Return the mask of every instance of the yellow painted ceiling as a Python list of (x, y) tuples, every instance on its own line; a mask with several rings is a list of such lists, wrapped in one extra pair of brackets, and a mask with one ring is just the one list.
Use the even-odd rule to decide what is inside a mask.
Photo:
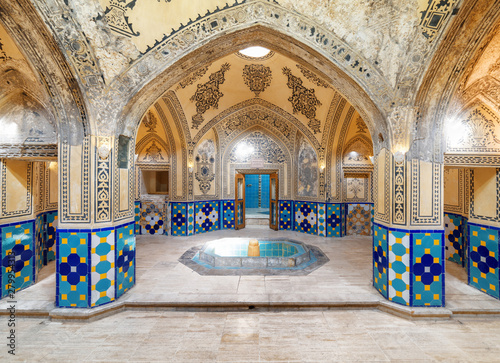
[[(298, 64), (289, 58), (273, 51), (271, 57), (255, 58), (245, 57), (238, 53), (228, 55), (207, 66), (202, 67), (190, 74), (165, 93), (175, 93), (181, 108), (186, 120), (191, 139), (200, 139), (202, 135), (198, 135), (206, 125), (228, 110), (240, 109), (259, 98), (267, 104), (278, 107), (294, 117), (306, 127), (316, 139), (318, 145), (327, 143), (328, 136), (324, 134), (330, 130), (326, 127), (332, 123), (333, 112), (338, 105), (346, 103), (339, 112), (340, 118), (339, 125), (351, 121), (346, 119), (351, 105), (342, 95), (317, 74), (306, 66)], [(357, 112), (354, 112), (350, 133), (345, 141), (354, 136), (357, 130), (356, 121), (363, 123), (364, 131), (369, 139), (370, 136), (365, 124)], [(214, 87), (219, 94), (218, 108), (207, 97), (213, 95)], [(145, 136), (144, 116), (137, 137), (138, 142)], [(261, 78), (266, 78), (265, 86), (259, 88)], [(244, 73), (249, 73), (251, 68), (259, 70), (246, 77)], [(202, 113), (198, 104), (196, 96), (201, 97)], [(311, 125), (311, 119), (319, 121), (319, 125)], [(295, 114), (292, 102), (298, 102)], [(155, 105), (152, 105), (146, 115), (149, 111), (156, 112)], [(163, 102), (158, 102), (160, 108), (164, 106)], [(256, 77), (258, 82), (251, 83)], [(315, 118), (311, 117), (315, 112)], [(212, 127), (216, 125), (212, 121)], [(260, 92), (255, 91), (257, 87)], [(341, 129), (340, 125), (337, 130)]]

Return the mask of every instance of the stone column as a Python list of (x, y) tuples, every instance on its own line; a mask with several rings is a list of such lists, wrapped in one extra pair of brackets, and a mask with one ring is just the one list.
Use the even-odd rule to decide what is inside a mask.
[(57, 307), (69, 307), (90, 308), (114, 301), (135, 284), (134, 189), (134, 140), (122, 137), (85, 136), (81, 142), (62, 142), (59, 147), (59, 183), (60, 187), (59, 222), (57, 233), (56, 303)]

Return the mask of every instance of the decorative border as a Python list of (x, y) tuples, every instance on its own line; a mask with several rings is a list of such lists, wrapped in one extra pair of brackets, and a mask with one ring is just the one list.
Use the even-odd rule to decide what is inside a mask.
[[(483, 216), (475, 214), (474, 199), (475, 195), (474, 174), (474, 169), (470, 170), (470, 214), (469, 219), (475, 219), (487, 221), (492, 222), (500, 222), (500, 168), (496, 168), (496, 217)], [(492, 228), (489, 225), (488, 228)], [(472, 224), (474, 223), (469, 223)]]
[(441, 209), (442, 179), (442, 165), (437, 163), (432, 163), (433, 174), (432, 176), (433, 180), (432, 197), (433, 200), (432, 205), (432, 216), (421, 216), (420, 213), (419, 197), (420, 193), (420, 185), (419, 181), (420, 173), (420, 165), (421, 161), (417, 160), (411, 160), (411, 169), (412, 173), (411, 178), (411, 190), (412, 194), (411, 215), (411, 225), (413, 226), (418, 225), (441, 224), (443, 214)]
[(394, 187), (393, 202), (394, 206), (393, 215), (393, 223), (399, 225), (406, 225), (406, 162), (404, 161), (400, 163), (394, 162)]
[[(133, 218), (134, 214), (134, 191), (135, 169), (134, 161), (135, 153), (135, 149), (133, 146), (135, 142), (135, 138), (130, 138), (128, 151), (129, 155), (128, 160), (127, 178), (128, 200), (128, 207), (122, 211), (120, 208), (120, 169), (118, 166), (118, 152), (114, 153), (114, 173), (113, 188), (114, 220), (118, 221), (129, 218)], [(119, 139), (115, 137), (115, 142), (114, 149), (118, 150)], [(110, 159), (111, 155), (107, 157)]]
[[(95, 203), (94, 207), (95, 219), (97, 223), (104, 222), (110, 222), (112, 218), (111, 203), (111, 193), (110, 189), (111, 185), (111, 176), (113, 172), (111, 162), (115, 158), (115, 153), (111, 149), (108, 156), (104, 159), (100, 157), (98, 150), (98, 146), (97, 143), (94, 147), (94, 152), (96, 161), (95, 166), (95, 172), (94, 187), (96, 192), (95, 197)], [(96, 138), (96, 140), (109, 144), (111, 138)], [(117, 176), (115, 173), (115, 181)], [(115, 200), (116, 198), (116, 190), (115, 192)], [(117, 165), (115, 160), (114, 165)], [(116, 150), (117, 144), (114, 150)]]
[(90, 135), (83, 138), (82, 149), (82, 165), (81, 169), (82, 183), (82, 192), (80, 196), (81, 200), (82, 210), (80, 213), (71, 213), (69, 209), (71, 198), (71, 188), (69, 180), (69, 173), (71, 153), (71, 146), (65, 141), (60, 144), (59, 160), (61, 173), (59, 177), (61, 189), (60, 192), (60, 210), (62, 211), (60, 221), (62, 223), (75, 223), (90, 222), (89, 187), (90, 170), (89, 166), (90, 160)]
[(472, 167), (485, 166), (490, 166), (497, 167), (500, 163), (500, 156), (490, 155), (470, 155), (448, 154), (444, 154), (444, 164), (447, 166), (468, 166)]
[[(390, 178), (390, 174), (392, 157), (390, 151), (384, 148), (385, 152), (384, 179), (385, 179), (383, 184), (385, 187), (383, 188), (384, 198), (384, 206), (385, 214), (378, 213), (378, 198), (374, 198), (374, 219), (389, 223), (391, 214), (390, 211), (390, 193), (391, 187), (387, 185), (391, 182)], [(378, 196), (379, 183), (378, 176), (378, 169), (380, 166), (378, 162), (378, 156), (377, 161), (375, 165), (374, 172), (374, 180), (373, 195)]]
[(7, 188), (6, 175), (7, 173), (6, 160), (2, 160), (1, 163), (2, 198), (1, 207), (2, 214), (2, 218), (19, 217), (17, 216), (32, 215), (32, 192), (33, 184), (32, 186), (33, 162), (27, 162), (27, 183), (26, 192), (27, 190), (26, 199), (26, 209), (18, 211), (7, 211), (7, 207), (6, 203), (7, 197)]
[[(449, 168), (452, 169), (457, 169), (458, 173), (458, 205), (453, 205), (444, 203), (444, 213), (455, 213), (462, 214), (465, 212), (464, 203), (464, 170), (460, 168)], [(446, 168), (443, 173), (450, 169)], [(444, 193), (445, 186), (444, 184), (443, 191)], [(442, 179), (446, 181), (446, 178)], [(466, 189), (469, 190), (471, 189)]]

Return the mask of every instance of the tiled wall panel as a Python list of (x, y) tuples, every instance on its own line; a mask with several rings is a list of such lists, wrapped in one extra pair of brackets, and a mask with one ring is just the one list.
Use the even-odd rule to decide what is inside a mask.
[(207, 202), (195, 202), (195, 232), (196, 234), (214, 231), (219, 229), (219, 201), (209, 201)]
[(444, 245), (443, 243), (444, 233), (436, 232), (426, 233), (414, 233), (412, 236), (413, 240), (412, 273), (413, 282), (412, 289), (412, 306), (444, 306)]
[(343, 237), (342, 230), (342, 204), (330, 204), (329, 202), (326, 206), (326, 217), (327, 237)]
[(464, 258), (464, 248), (463, 225), (463, 218), (462, 216), (449, 213), (445, 213), (444, 219), (445, 233), (445, 250), (446, 258), (451, 261), (455, 262), (463, 266)]
[(171, 203), (171, 234), (174, 236), (187, 236), (187, 203), (180, 203), (174, 202), (176, 203)]
[(280, 201), (279, 202), (279, 229), (282, 230), (292, 230), (293, 212), (293, 201), (282, 200)]
[(372, 208), (371, 204), (347, 204), (346, 229), (346, 235), (363, 235), (367, 236), (371, 235), (371, 212)]
[(115, 263), (116, 269), (116, 298), (120, 297), (124, 293), (130, 289), (135, 283), (135, 266), (136, 246), (136, 242), (133, 230), (133, 224), (129, 224), (116, 229), (116, 233), (115, 237), (116, 243), (116, 259)]
[(327, 232), (326, 213), (326, 204), (322, 203), (318, 203), (317, 208), (317, 213), (318, 213), (317, 217), (317, 221), (318, 227), (317, 226), (318, 231), (318, 235), (321, 236), (326, 237)]
[(470, 285), (498, 299), (499, 297), (499, 229), (469, 223), (469, 264), (468, 268), (469, 280)]
[(388, 277), (389, 281), (388, 296), (389, 300), (395, 302), (405, 305), (410, 305), (410, 233), (395, 231), (389, 231), (388, 254)]
[[(1, 297), (5, 297), (9, 292), (9, 289), (13, 288), (18, 291), (27, 287), (34, 283), (35, 279), (36, 266), (35, 245), (34, 241), (35, 235), (35, 221), (20, 222), (19, 224), (4, 225), (1, 228), (2, 269), (1, 267), (2, 279)], [(13, 271), (15, 279), (14, 286), (10, 286), (8, 279)]]
[(89, 234), (86, 232), (63, 232), (59, 234), (60, 242), (58, 247), (57, 256), (58, 263), (56, 277), (56, 288), (57, 292), (56, 299), (56, 304), (60, 307), (79, 307), (86, 308), (90, 306), (88, 298), (90, 283), (88, 278), (89, 272), (89, 253), (88, 244)]
[(387, 273), (388, 263), (388, 233), (387, 229), (380, 226), (374, 226), (373, 247), (373, 284), (376, 289), (386, 298), (388, 297), (388, 277)]
[(294, 210), (295, 212), (294, 230), (300, 232), (316, 235), (317, 233), (317, 203), (311, 202), (295, 202)]
[(145, 234), (158, 235), (164, 234), (164, 226), (165, 220), (164, 213), (165, 203), (141, 202), (141, 234)]
[(226, 200), (221, 202), (223, 205), (223, 229), (234, 229), (235, 225), (234, 224), (234, 200)]
[(134, 212), (134, 220), (135, 222), (134, 231), (136, 235), (140, 234), (141, 228), (140, 229), (141, 210), (141, 202), (139, 201), (135, 201)]
[(91, 232), (91, 258), (92, 262), (91, 273), (91, 306), (101, 305), (115, 300), (115, 233), (114, 229), (105, 231), (95, 232)]

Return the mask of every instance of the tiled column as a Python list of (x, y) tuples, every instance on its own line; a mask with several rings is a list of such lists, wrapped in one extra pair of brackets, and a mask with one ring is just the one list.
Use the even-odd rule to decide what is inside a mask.
[(375, 169), (373, 253), (373, 285), (389, 301), (408, 306), (445, 306), (444, 286), (445, 281), (444, 266), (444, 231), (442, 227), (442, 164), (415, 160), (396, 160), (390, 151), (383, 149), (376, 158)]
[(79, 146), (63, 143), (59, 154), (61, 195), (59, 210), (59, 224), (57, 232), (56, 253), (56, 303), (57, 307), (78, 308), (89, 308), (98, 306), (114, 301), (135, 284), (135, 246), (136, 210), (137, 206), (134, 202), (134, 187), (133, 140), (87, 136)]

